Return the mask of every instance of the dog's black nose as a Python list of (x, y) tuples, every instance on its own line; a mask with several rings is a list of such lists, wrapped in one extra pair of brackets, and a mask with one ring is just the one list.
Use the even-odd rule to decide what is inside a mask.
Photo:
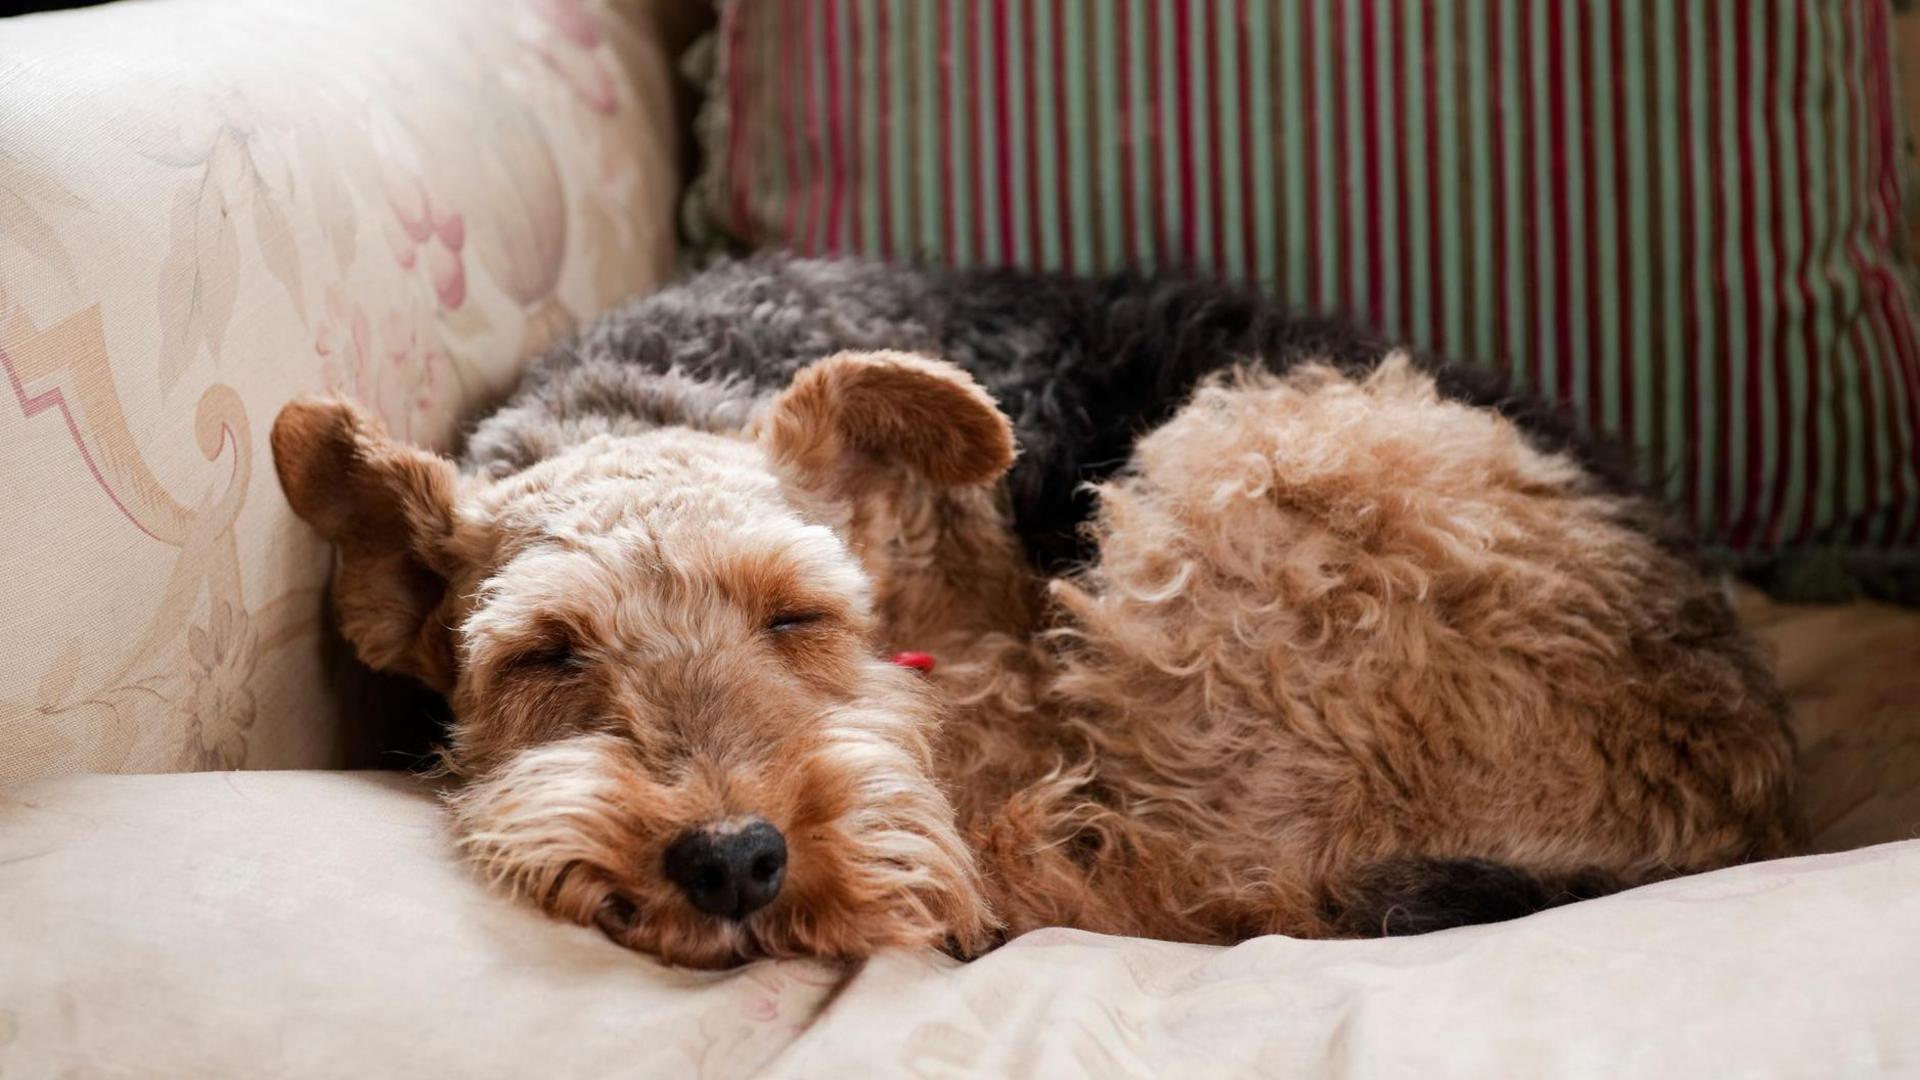
[(667, 848), (664, 858), (664, 872), (695, 908), (710, 915), (740, 919), (769, 904), (780, 891), (788, 855), (783, 835), (765, 820), (755, 819), (741, 828), (699, 828), (682, 834)]

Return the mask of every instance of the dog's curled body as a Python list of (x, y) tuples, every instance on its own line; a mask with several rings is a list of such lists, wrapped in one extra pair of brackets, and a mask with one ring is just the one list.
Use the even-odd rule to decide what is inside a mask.
[[(515, 396), (471, 431), (462, 466), (407, 457), (396, 517), (404, 556), (329, 516), (319, 486), (379, 472), (379, 437), (330, 413), (283, 416), (274, 444), (288, 496), (343, 552), (335, 593), (347, 635), (374, 664), (418, 674), (451, 695), (457, 827), (479, 863), (536, 903), (674, 961), (701, 964), (945, 941), (963, 954), (1048, 924), (1210, 943), (1270, 932), (1323, 936), (1414, 931), (1517, 914), (1572, 897), (1793, 849), (1792, 747), (1773, 680), (1687, 538), (1606, 447), (1485, 375), (1397, 351), (1336, 321), (1294, 320), (1255, 295), (1210, 282), (907, 271), (866, 262), (763, 258), (723, 265), (602, 319), (537, 363)], [(763, 909), (721, 917), (691, 911), (659, 871), (673, 837), (717, 820), (724, 840), (751, 817), (785, 834), (786, 885)], [(939, 666), (926, 681), (879, 659), (899, 648), (932, 652)], [(941, 357), (970, 373), (1012, 420), (954, 370), (903, 354)]]

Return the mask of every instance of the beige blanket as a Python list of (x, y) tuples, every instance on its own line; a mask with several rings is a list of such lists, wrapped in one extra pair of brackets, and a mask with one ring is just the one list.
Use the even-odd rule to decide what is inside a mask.
[(723, 975), (676, 972), (483, 892), (450, 855), (431, 790), (405, 777), (360, 773), (240, 773), (63, 778), (0, 794), (0, 1077), (85, 1076), (530, 1076), (1173, 1075), (1862, 1075), (1920, 1071), (1920, 841), (1760, 865), (1664, 884), (1510, 923), (1402, 940), (1316, 943), (1269, 938), (1219, 950), (1057, 931), (1032, 934), (969, 966), (928, 955), (886, 955), (853, 972), (813, 963), (766, 964)]

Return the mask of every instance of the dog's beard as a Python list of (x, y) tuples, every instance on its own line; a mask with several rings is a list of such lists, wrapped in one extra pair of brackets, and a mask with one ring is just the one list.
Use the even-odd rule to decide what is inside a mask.
[(740, 921), (717, 918), (695, 911), (662, 874), (663, 849), (682, 829), (695, 825), (674, 789), (650, 776), (623, 740), (608, 734), (577, 735), (527, 749), (449, 795), (449, 803), (461, 847), (485, 878), (567, 921), (597, 926), (623, 945), (685, 967), (724, 967), (759, 958), (801, 957), (859, 958), (885, 947), (947, 946), (967, 954), (985, 949), (996, 927), (971, 854), (955, 828), (953, 808), (931, 776), (929, 705), (916, 693), (910, 706), (884, 709), (854, 703), (819, 718), (821, 736), (804, 760), (782, 763), (796, 820), (782, 822), (791, 852), (786, 884), (772, 904)]

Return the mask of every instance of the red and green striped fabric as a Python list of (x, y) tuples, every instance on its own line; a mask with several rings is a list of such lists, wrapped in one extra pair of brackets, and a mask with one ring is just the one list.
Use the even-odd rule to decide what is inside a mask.
[(1882, 0), (979, 0), (734, 0), (722, 4), (705, 119), (707, 170), (695, 187), (696, 215), (740, 243), (962, 264), (1011, 264), (1081, 271), (1185, 264), (1264, 284), (1302, 308), (1350, 310), (1425, 347), (1490, 363), (1640, 446), (1649, 472), (1710, 536), (1749, 554), (1809, 545), (1882, 550), (1920, 541), (1920, 349), (1895, 250), (1899, 211), (1889, 14)]

